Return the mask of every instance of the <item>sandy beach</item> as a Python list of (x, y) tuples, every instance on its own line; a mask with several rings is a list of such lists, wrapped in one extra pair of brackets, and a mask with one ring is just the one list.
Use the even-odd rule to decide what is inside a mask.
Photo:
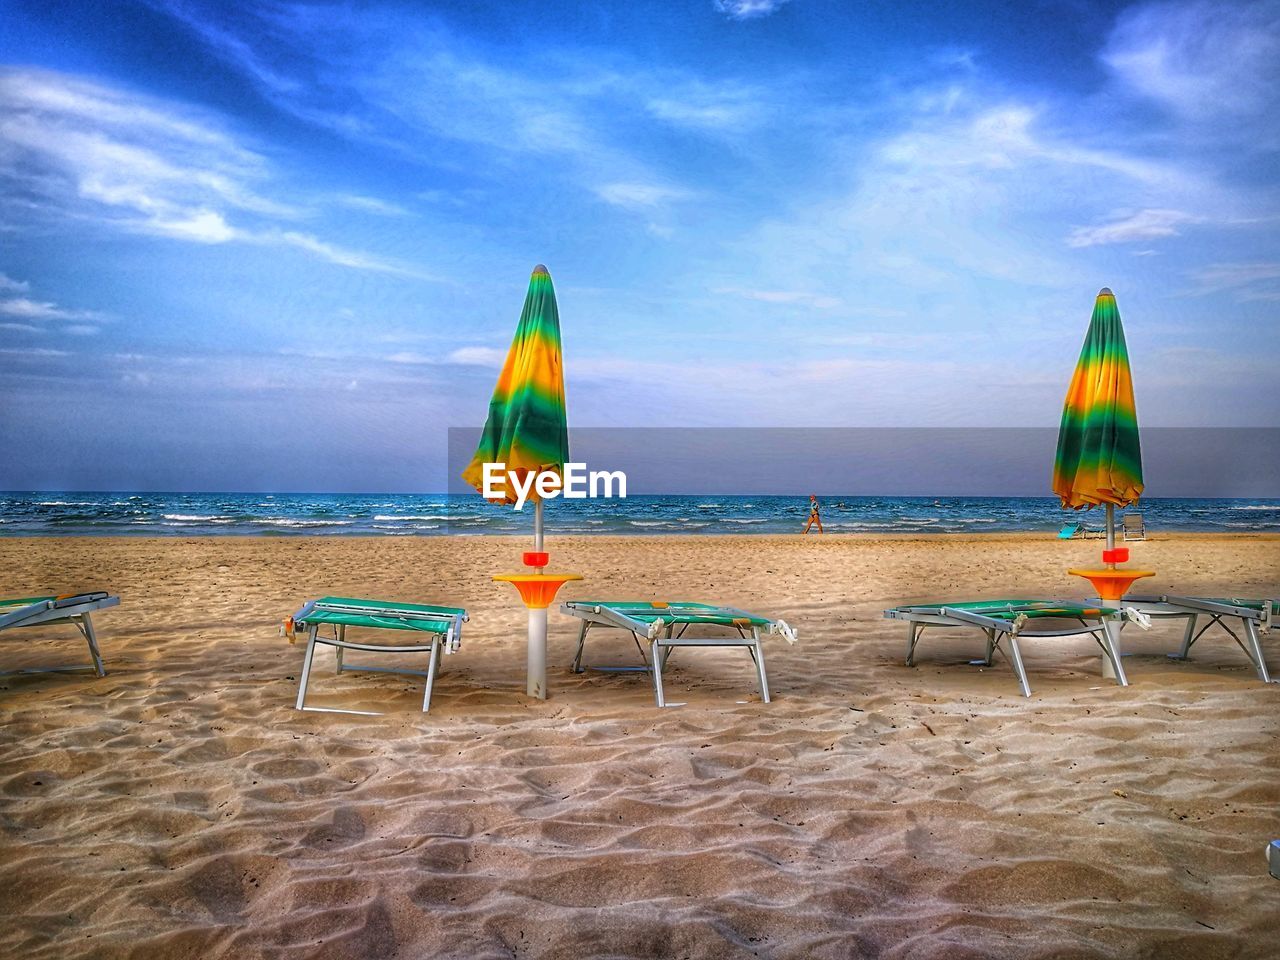
[[(898, 539), (762, 537), (552, 539), (553, 566), (585, 575), (564, 598), (713, 600), (788, 619), (801, 642), (767, 647), (773, 704), (758, 703), (749, 659), (739, 650), (686, 652), (672, 662), (668, 695), (689, 705), (659, 712), (644, 675), (569, 674), (576, 622), (552, 612), (549, 701), (524, 696), (524, 609), (490, 574), (513, 569), (525, 542), (501, 538), (0, 539), (0, 582), (6, 595), (105, 587), (123, 600), (96, 620), (109, 673), (0, 678), (5, 720), (0, 738), (0, 955), (33, 958), (112, 957), (1153, 957), (1274, 957), (1280, 930), (1280, 882), (1268, 877), (1262, 847), (1280, 834), (1280, 686), (1264, 687), (1226, 635), (1202, 641), (1192, 662), (1167, 661), (1181, 636), (1175, 624), (1125, 632), (1129, 689), (1101, 679), (1097, 649), (1084, 640), (1026, 643), (1033, 698), (1024, 700), (1005, 661), (988, 670), (966, 663), (982, 651), (974, 634), (926, 639), (916, 668), (903, 666), (904, 625), (882, 619), (881, 608), (914, 600), (1083, 595), (1064, 569), (1097, 559), (1098, 542), (1056, 542), (1042, 535)], [(303, 647), (278, 636), (279, 621), (307, 598), (328, 594), (465, 605), (471, 615), (460, 653), (445, 660), (430, 714), (420, 714), (418, 679), (332, 673), (332, 653), (317, 659), (317, 703), (390, 712), (377, 719), (293, 711)], [(1173, 535), (1134, 545), (1135, 560), (1158, 571), (1149, 592), (1280, 595), (1280, 538)], [(3, 669), (84, 659), (83, 646), (66, 627), (0, 636)], [(588, 647), (588, 662), (636, 662), (635, 647), (621, 636)], [(1264, 639), (1273, 669), (1280, 667), (1280, 639)]]

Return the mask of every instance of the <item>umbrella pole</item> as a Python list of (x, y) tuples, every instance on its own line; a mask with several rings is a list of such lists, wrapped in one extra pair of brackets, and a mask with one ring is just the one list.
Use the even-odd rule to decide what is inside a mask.
[(547, 699), (546, 684), (546, 650), (548, 615), (548, 610), (544, 607), (539, 609), (529, 608), (528, 616), (527, 691), (528, 696), (543, 700)]
[[(1106, 551), (1112, 551), (1115, 547), (1114, 504), (1107, 502), (1105, 506), (1106, 520)], [(1108, 679), (1115, 679), (1115, 669), (1110, 659), (1104, 652), (1101, 658), (1102, 676)], [(1115, 569), (1115, 563), (1110, 560), (1106, 565), (1108, 569)]]
[[(526, 692), (529, 696), (544, 700), (547, 696), (546, 677), (546, 658), (548, 615), (548, 610), (544, 607), (540, 609), (529, 608), (528, 613), (527, 678)], [(539, 498), (535, 503), (534, 526), (534, 551), (543, 552), (544, 541), (543, 502)]]

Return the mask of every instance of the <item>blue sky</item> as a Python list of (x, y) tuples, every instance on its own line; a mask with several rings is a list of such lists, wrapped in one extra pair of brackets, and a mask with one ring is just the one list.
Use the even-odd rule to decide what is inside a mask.
[(442, 489), (447, 427), (479, 423), (534, 263), (547, 263), (557, 284), (565, 342), (571, 422), (582, 425), (1039, 426), (1054, 424), (1098, 287), (1114, 288), (1127, 328), (1142, 423), (1163, 426), (1279, 424), (1280, 169), (1280, 3), (901, 3), (747, 0), (529, 4), (64, 3), (11, 0), (0, 7), (0, 369), (0, 488)]

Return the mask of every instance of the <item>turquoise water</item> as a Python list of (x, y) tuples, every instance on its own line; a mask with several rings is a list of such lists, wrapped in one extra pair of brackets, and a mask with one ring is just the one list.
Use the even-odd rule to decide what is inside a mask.
[[(63, 535), (373, 535), (520, 534), (532, 529), (532, 505), (522, 512), (488, 504), (477, 496), (454, 497), (428, 494), (373, 494), (81, 493), (0, 493), (0, 536)], [(546, 505), (547, 528), (561, 534), (748, 534), (800, 532), (808, 513), (807, 497), (698, 495), (694, 496), (635, 496), (622, 500), (553, 500)], [(1061, 509), (1055, 498), (910, 498), (849, 496), (822, 499), (822, 520), (828, 533), (925, 533), (1055, 531), (1065, 522), (1082, 519), (1096, 529), (1104, 522), (1101, 509), (1078, 515)], [(1140, 507), (1150, 531), (1280, 532), (1280, 500), (1150, 499)]]

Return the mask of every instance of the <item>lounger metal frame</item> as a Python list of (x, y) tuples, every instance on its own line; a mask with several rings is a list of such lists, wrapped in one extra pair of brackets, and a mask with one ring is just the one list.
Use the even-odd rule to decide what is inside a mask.
[(119, 605), (119, 597), (101, 591), (34, 601), (29, 604), (0, 612), (0, 630), (68, 622), (74, 625), (87, 643), (93, 664), (30, 668), (0, 672), (0, 676), (83, 671), (91, 668), (99, 678), (106, 675), (91, 617), (92, 612)]
[[(1262, 683), (1280, 682), (1270, 676), (1260, 638), (1269, 633), (1275, 621), (1274, 614), (1277, 602), (1273, 600), (1261, 600), (1261, 610), (1229, 599), (1187, 597), (1174, 595), (1127, 597), (1124, 602), (1150, 617), (1166, 619), (1183, 619), (1187, 620), (1180, 652), (1168, 655), (1171, 660), (1189, 660), (1192, 646), (1214, 625), (1221, 627), (1245, 653)], [(1243, 638), (1227, 623), (1228, 618), (1238, 620)], [(1207, 622), (1200, 626), (1201, 618), (1206, 618)]]
[[(316, 646), (321, 645), (334, 647), (337, 665), (336, 672), (367, 672), (419, 676), (425, 678), (422, 713), (428, 712), (435, 678), (438, 671), (442, 653), (455, 653), (460, 646), (462, 626), (470, 618), (464, 613), (460, 615), (441, 610), (428, 611), (379, 606), (362, 606), (358, 604), (309, 601), (292, 618), (294, 626), (306, 628), (308, 639), (295, 707), (299, 711), (336, 713), (371, 716), (384, 715), (377, 711), (363, 711), (339, 708), (307, 706), (305, 702)], [(355, 642), (346, 639), (346, 625), (332, 623), (333, 636), (319, 634), (320, 623), (308, 622), (307, 617), (317, 610), (408, 620), (445, 621), (449, 624), (447, 631), (425, 633), (430, 641), (395, 645)], [(428, 653), (428, 666), (425, 671), (373, 666), (352, 666), (344, 662), (345, 650), (387, 653)], [(365, 629), (379, 629), (375, 627), (361, 627)]]
[[(635, 667), (591, 667), (602, 672), (648, 672), (652, 675), (657, 707), (684, 706), (684, 702), (668, 703), (665, 696), (663, 671), (676, 647), (745, 647), (755, 664), (762, 700), (765, 704), (771, 701), (764, 659), (761, 628), (765, 628), (765, 635), (779, 634), (791, 642), (795, 641), (795, 632), (783, 620), (768, 620), (764, 625), (753, 622), (764, 619), (736, 608), (693, 605), (674, 603), (652, 608), (661, 615), (651, 621), (628, 616), (626, 609), (603, 603), (568, 601), (561, 605), (560, 612), (582, 620), (571, 670), (575, 673), (585, 673), (582, 661), (587, 634), (592, 627), (612, 628), (630, 632), (646, 665)], [(686, 636), (687, 629), (694, 625), (721, 626), (737, 631), (737, 636)], [(704, 624), (700, 618), (721, 617), (741, 622), (726, 624)], [(649, 644), (647, 653), (641, 640)]]
[[(1093, 638), (1112, 665), (1118, 686), (1128, 686), (1128, 681), (1123, 668), (1119, 643), (1120, 627), (1126, 614), (1117, 609), (1100, 607), (1096, 618), (1064, 614), (1062, 619), (1079, 621), (1080, 626), (1067, 629), (1029, 630), (1024, 627), (1033, 620), (1019, 613), (1063, 607), (1078, 608), (1080, 604), (1070, 601), (1028, 601), (1024, 603), (993, 602), (989, 608), (958, 607), (945, 605), (918, 605), (884, 610), (885, 618), (907, 621), (908, 628), (906, 666), (915, 666), (915, 650), (926, 627), (975, 628), (982, 630), (986, 638), (985, 657), (980, 661), (972, 661), (990, 667), (995, 653), (1007, 641), (1009, 659), (1024, 696), (1030, 698), (1031, 692), (1018, 641), (1022, 638), (1054, 638), (1088, 636)], [(1013, 620), (985, 615), (984, 609), (989, 613), (1013, 613)]]

